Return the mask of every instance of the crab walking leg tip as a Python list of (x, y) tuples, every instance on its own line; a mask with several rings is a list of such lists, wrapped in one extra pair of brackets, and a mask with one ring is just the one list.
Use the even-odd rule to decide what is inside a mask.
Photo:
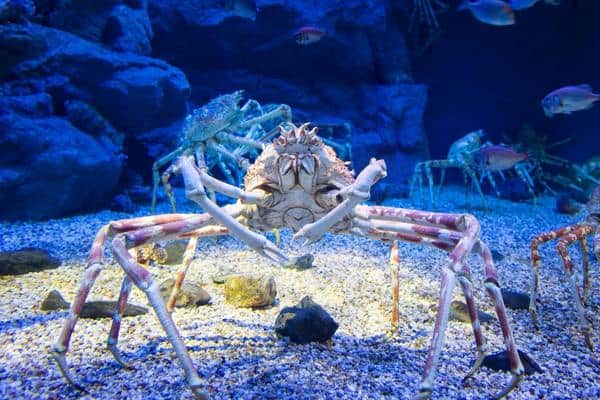
[(58, 367), (61, 374), (70, 385), (77, 390), (84, 393), (87, 393), (86, 389), (82, 385), (78, 384), (70, 372), (66, 363), (65, 353), (52, 349), (49, 353), (49, 358), (56, 363)]

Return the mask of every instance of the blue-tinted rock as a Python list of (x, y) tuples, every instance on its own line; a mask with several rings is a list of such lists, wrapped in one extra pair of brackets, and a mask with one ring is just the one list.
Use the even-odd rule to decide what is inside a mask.
[(65, 2), (61, 2), (50, 10), (47, 20), (47, 24), (52, 27), (75, 34), (87, 40), (98, 43), (117, 51), (123, 51), (146, 55), (151, 54), (151, 41), (153, 37), (153, 32), (147, 10), (147, 5), (145, 0), (135, 2), (118, 0), (103, 0), (99, 1), (81, 0), (76, 0)]
[(292, 342), (299, 344), (303, 344), (311, 342), (324, 342), (330, 339), (338, 328), (338, 325), (322, 306), (315, 303), (309, 296), (305, 296), (295, 307), (286, 307), (281, 310), (275, 322), (274, 329), (278, 335), (289, 337)]
[(0, 185), (3, 189), (0, 193), (0, 219), (47, 219), (103, 207), (115, 189), (121, 171), (122, 161), (118, 148), (108, 141), (97, 140), (79, 130), (65, 120), (57, 117), (30, 118), (24, 115), (12, 113), (0, 116), (0, 148), (4, 149), (0, 158)]
[[(182, 117), (186, 111), (186, 102), (190, 89), (185, 75), (179, 70), (162, 61), (128, 53), (116, 53), (71, 34), (42, 26), (31, 24), (27, 26), (0, 25), (0, 44), (7, 44), (10, 61), (7, 68), (0, 68), (0, 78), (9, 75), (19, 82), (23, 91), (29, 90), (33, 92), (45, 91), (52, 95), (56, 111), (60, 112), (65, 101), (75, 98), (91, 105), (118, 130), (130, 133), (140, 132), (164, 125)], [(25, 51), (9, 50), (28, 44), (32, 49)], [(16, 83), (12, 82), (10, 87), (15, 87)]]

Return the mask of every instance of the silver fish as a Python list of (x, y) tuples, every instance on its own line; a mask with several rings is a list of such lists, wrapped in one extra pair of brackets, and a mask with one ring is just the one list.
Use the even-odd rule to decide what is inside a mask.
[(492, 25), (501, 26), (515, 24), (515, 16), (513, 10), (509, 4), (501, 0), (463, 0), (457, 9), (458, 11), (466, 9), (470, 10), (475, 18), (482, 22)]
[(484, 168), (491, 171), (500, 171), (512, 168), (515, 164), (528, 158), (528, 153), (520, 153), (508, 146), (504, 145), (494, 145), (490, 144), (484, 146), (479, 150), (477, 155)]
[(591, 86), (586, 84), (574, 86), (565, 86), (554, 91), (545, 96), (541, 102), (542, 107), (546, 116), (551, 117), (555, 114), (570, 114), (574, 111), (585, 110), (591, 108), (594, 102), (600, 100), (600, 94), (593, 93)]

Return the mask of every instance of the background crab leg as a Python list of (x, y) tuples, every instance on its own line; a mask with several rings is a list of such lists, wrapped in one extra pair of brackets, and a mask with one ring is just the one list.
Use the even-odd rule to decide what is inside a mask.
[(185, 151), (185, 148), (182, 146), (176, 149), (172, 152), (161, 158), (154, 163), (152, 168), (153, 174), (153, 187), (151, 209), (153, 213), (156, 205), (156, 201), (158, 186), (160, 181), (159, 170), (163, 165), (165, 165), (175, 159)]
[(568, 278), (570, 288), (574, 299), (579, 321), (580, 328), (585, 338), (587, 346), (593, 351), (593, 344), (591, 336), (592, 332), (592, 328), (585, 316), (585, 311), (582, 300), (583, 296), (579, 290), (575, 278), (574, 269), (574, 265), (568, 253), (568, 247), (584, 236), (593, 233), (593, 228), (588, 225), (583, 225), (574, 230), (570, 233), (564, 236), (559, 239), (556, 247), (561, 257), (563, 264), (563, 268)]
[(590, 273), (589, 266), (590, 268), (589, 251), (589, 247), (586, 235), (580, 238), (580, 247), (582, 255), (583, 271), (583, 288), (582, 301), (584, 305), (587, 305), (587, 300), (589, 296), (590, 286)]
[(572, 225), (553, 231), (543, 233), (535, 237), (530, 244), (532, 265), (531, 280), (531, 292), (529, 310), (533, 324), (538, 329), (538, 319), (536, 303), (537, 296), (540, 289), (539, 280), (539, 271), (541, 262), (541, 258), (539, 252), (539, 246), (547, 242), (563, 236), (571, 232), (579, 226), (577, 225)]

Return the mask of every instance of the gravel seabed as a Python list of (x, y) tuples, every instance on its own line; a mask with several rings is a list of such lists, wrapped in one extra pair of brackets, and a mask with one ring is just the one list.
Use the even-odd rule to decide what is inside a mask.
[[(432, 330), (444, 252), (410, 244), (401, 244), (401, 323), (397, 335), (388, 341), (384, 334), (389, 328), (390, 296), (389, 245), (353, 237), (329, 235), (308, 249), (315, 255), (316, 268), (301, 272), (278, 268), (231, 237), (201, 241), (187, 279), (203, 283), (213, 298), (210, 306), (175, 310), (173, 315), (198, 370), (214, 399), (409, 399), (417, 388)], [(192, 399), (178, 364), (154, 313), (123, 320), (119, 346), (135, 370), (122, 370), (104, 347), (111, 319), (78, 321), (67, 357), (71, 369), (89, 391), (82, 395), (67, 386), (46, 352), (57, 336), (66, 312), (41, 312), (38, 307), (49, 290), (57, 289), (71, 302), (85, 267), (85, 258), (97, 229), (108, 221), (132, 215), (105, 211), (98, 213), (42, 222), (0, 223), (0, 251), (30, 246), (45, 248), (64, 262), (58, 269), (14, 277), (0, 277), (0, 399)], [(576, 315), (555, 249), (549, 244), (542, 249), (542, 331), (533, 330), (527, 311), (508, 311), (517, 344), (540, 364), (545, 372), (526, 378), (509, 399), (600, 399), (600, 354), (589, 352), (577, 328)], [(507, 258), (496, 264), (503, 287), (529, 292), (529, 241), (536, 234), (580, 219), (554, 213), (554, 198), (539, 198), (537, 206), (489, 198), (492, 211), (471, 210), (481, 221), (483, 240)], [(498, 391), (508, 380), (510, 375), (483, 369), (465, 385), (460, 382), (474, 360), (474, 342), (470, 325), (450, 321), (435, 384), (433, 399), (483, 399)], [(280, 309), (298, 302), (306, 294), (326, 308), (340, 325), (331, 344), (294, 345), (275, 337), (271, 327)], [(225, 303), (221, 288), (210, 281), (212, 275), (227, 271), (268, 273), (276, 277), (278, 296), (276, 306), (262, 310), (237, 309)], [(108, 255), (105, 269), (96, 282), (89, 299), (116, 299), (123, 272)], [(596, 329), (592, 339), (600, 346), (600, 274), (597, 262), (592, 262), (592, 288), (587, 314)], [(481, 260), (474, 255), (469, 261), (474, 275), (475, 296), (480, 308), (493, 314), (492, 304), (485, 295)], [(436, 209), (452, 212), (465, 212), (463, 189), (448, 187), (443, 193)], [(498, 321), (483, 326), (492, 353), (503, 349)], [(156, 278), (161, 281), (177, 272), (177, 267), (153, 267)], [(405, 199), (389, 201), (385, 205), (424, 208), (428, 206)], [(129, 302), (147, 306), (144, 294), (134, 288)], [(289, 247), (290, 232), (283, 232), (282, 248), (292, 255), (300, 251)], [(193, 207), (180, 202), (182, 211), (194, 211)], [(458, 288), (454, 292), (455, 299), (464, 300)], [(572, 249), (574, 261), (579, 261), (578, 250)], [(147, 208), (135, 214), (147, 216)]]

